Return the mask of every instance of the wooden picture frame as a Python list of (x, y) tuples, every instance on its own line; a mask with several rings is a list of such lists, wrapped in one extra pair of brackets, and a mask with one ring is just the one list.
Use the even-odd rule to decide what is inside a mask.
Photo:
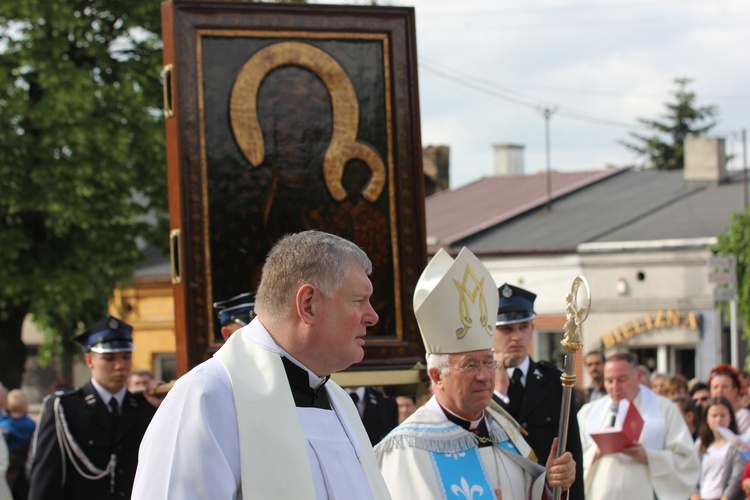
[(256, 288), (267, 251), (284, 234), (314, 228), (343, 236), (363, 247), (373, 262), (373, 304), (381, 319), (367, 334), (364, 360), (350, 370), (407, 370), (425, 358), (412, 307), (413, 289), (426, 263), (423, 180), (420, 135), (414, 13), (412, 8), (369, 7), (174, 0), (162, 3), (166, 131), (178, 373), (182, 374), (208, 357), (222, 344), (212, 303)]

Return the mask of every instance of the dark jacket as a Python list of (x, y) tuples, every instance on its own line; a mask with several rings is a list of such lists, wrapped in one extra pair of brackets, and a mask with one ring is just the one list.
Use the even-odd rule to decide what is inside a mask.
[[(508, 406), (495, 394), (492, 398), (511, 414), (526, 431), (528, 435), (524, 437), (537, 456), (539, 463), (544, 466), (549, 455), (552, 443), (559, 431), (560, 412), (562, 405), (562, 387), (560, 378), (562, 371), (552, 363), (544, 362), (535, 363), (531, 358), (526, 378), (523, 401), (519, 414), (513, 414)], [(582, 447), (576, 415), (577, 409), (571, 394), (571, 403), (569, 415), (566, 450), (570, 451), (576, 463), (576, 478), (568, 494), (569, 500), (580, 500), (584, 498)]]
[[(126, 393), (122, 406), (119, 424), (115, 430), (110, 413), (90, 381), (84, 387), (58, 393), (47, 399), (39, 425), (31, 471), (29, 500), (80, 499), (130, 499), (138, 458), (138, 447), (156, 409), (141, 396)], [(116, 455), (114, 486), (110, 475), (97, 479), (84, 478), (78, 469), (88, 474), (93, 473), (77, 459), (78, 468), (72, 463), (68, 454), (59, 447), (54, 405), (58, 401), (71, 436), (91, 463), (100, 470), (106, 469), (112, 455)]]
[(364, 414), (362, 417), (362, 421), (372, 444), (374, 446), (394, 428), (398, 425), (398, 406), (394, 399), (386, 398), (380, 391), (367, 387), (364, 394), (365, 405)]

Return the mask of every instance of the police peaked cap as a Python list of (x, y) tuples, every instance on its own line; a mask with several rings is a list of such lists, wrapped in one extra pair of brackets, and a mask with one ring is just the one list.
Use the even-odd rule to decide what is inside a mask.
[(226, 325), (232, 322), (239, 322), (244, 325), (249, 324), (252, 319), (256, 316), (255, 311), (255, 306), (254, 302), (255, 296), (253, 293), (242, 293), (226, 300), (215, 302), (213, 305), (222, 326)]
[(534, 302), (536, 298), (536, 294), (519, 287), (505, 283), (498, 288), (499, 300), (496, 326), (500, 326), (505, 325), (534, 320), (536, 315), (534, 311)]
[(86, 352), (103, 353), (110, 353), (128, 351), (134, 351), (134, 346), (132, 336), (133, 327), (119, 319), (109, 315), (108, 317), (98, 322), (74, 339), (81, 344)]

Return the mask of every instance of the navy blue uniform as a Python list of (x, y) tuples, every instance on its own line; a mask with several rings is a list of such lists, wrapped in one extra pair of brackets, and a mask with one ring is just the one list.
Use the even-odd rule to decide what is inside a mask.
[[(519, 412), (515, 414), (497, 395), (493, 395), (493, 399), (511, 414), (528, 433), (525, 439), (534, 451), (541, 465), (545, 465), (554, 439), (558, 436), (560, 415), (562, 403), (562, 387), (560, 378), (562, 371), (554, 364), (547, 362), (536, 363), (531, 358), (527, 374), (522, 405)], [(576, 478), (568, 493), (568, 500), (582, 500), (584, 496), (582, 448), (576, 415), (577, 409), (571, 397), (571, 404), (567, 437), (566, 451), (570, 451), (576, 463)]]
[[(156, 410), (141, 396), (127, 392), (123, 401), (120, 418), (116, 428), (112, 416), (90, 381), (85, 386), (61, 393), (57, 393), (47, 399), (39, 425), (34, 458), (32, 463), (29, 500), (80, 499), (130, 499), (137, 465), (139, 444)], [(97, 475), (77, 457), (78, 470), (71, 460), (69, 452), (60, 449), (55, 414), (55, 401), (59, 401), (69, 434), (91, 464), (101, 471), (106, 470), (113, 454), (116, 459), (114, 478), (109, 473), (98, 479), (85, 478), (78, 469), (88, 475)], [(61, 439), (66, 440), (62, 426), (60, 426)]]

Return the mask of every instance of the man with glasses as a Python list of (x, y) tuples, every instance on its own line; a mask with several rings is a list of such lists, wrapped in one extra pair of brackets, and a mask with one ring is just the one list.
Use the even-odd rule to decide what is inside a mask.
[[(528, 354), (533, 334), (535, 313), (534, 308), (535, 294), (522, 288), (505, 283), (498, 290), (499, 299), (494, 340), (495, 359), (501, 363), (496, 376), (493, 400), (509, 412), (521, 425), (526, 433), (526, 439), (540, 461), (548, 456), (554, 440), (558, 435), (562, 400), (561, 369), (552, 363), (544, 361), (534, 361)], [(576, 416), (577, 408), (573, 401), (570, 408), (566, 450), (570, 451), (576, 463), (582, 463), (582, 449)], [(568, 498), (572, 500), (582, 500), (584, 496), (583, 475), (580, 466), (576, 472), (576, 480), (571, 487)]]
[(255, 310), (254, 295), (250, 293), (242, 293), (226, 300), (215, 302), (213, 305), (214, 309), (218, 315), (220, 320), (222, 337), (225, 341), (236, 331), (244, 326), (248, 325), (255, 316)]
[(505, 411), (495, 405), (490, 406), (497, 363), (493, 358), (494, 313), (497, 303), (497, 295), (491, 275), (469, 250), (463, 249), (455, 260), (441, 249), (422, 273), (414, 294), (414, 310), (427, 353), (427, 365), (434, 396), (380, 442), (375, 450), (381, 471), (394, 499), (433, 498), (472, 498), (539, 499), (557, 485), (566, 491), (575, 478), (575, 462), (569, 452), (555, 459), (556, 443), (546, 459), (546, 468), (528, 458), (532, 451), (521, 435), (521, 430)]

